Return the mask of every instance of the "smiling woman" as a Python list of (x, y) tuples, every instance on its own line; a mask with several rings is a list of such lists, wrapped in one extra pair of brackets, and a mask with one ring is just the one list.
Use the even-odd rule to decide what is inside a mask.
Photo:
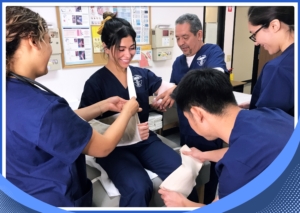
[[(34, 78), (48, 74), (47, 66), (52, 50), (46, 22), (40, 15), (24, 7), (6, 6), (6, 13), (6, 108), (6, 177), (9, 181), (28, 194), (42, 201), (57, 207), (77, 207), (92, 206), (92, 190), (91, 183), (85, 172), (85, 154), (97, 157), (102, 157), (107, 155), (113, 150), (123, 134), (129, 120), (138, 110), (138, 103), (134, 98), (128, 101), (118, 97), (112, 97), (80, 110), (73, 111), (66, 101), (39, 83)], [(107, 110), (120, 112), (120, 116), (109, 128), (106, 133), (102, 135), (92, 129), (86, 121), (107, 111)]]
[(249, 24), (248, 24), (250, 32), (253, 33), (250, 37), (251, 40), (255, 42), (255, 45), (262, 45), (271, 55), (276, 53), (280, 51), (283, 52), (290, 44), (294, 42), (294, 7), (250, 7), (248, 12)]
[(270, 61), (265, 65), (253, 90), (252, 97), (250, 104), (250, 109), (261, 107), (275, 107), (283, 110), (294, 117), (294, 7), (290, 6), (284, 7), (250, 7), (248, 13), (248, 18), (249, 20), (248, 25), (249, 31), (253, 34), (249, 37), (256, 45), (260, 45), (272, 55), (282, 51), (281, 55)]
[[(137, 126), (141, 140), (137, 143), (125, 146), (119, 146), (110, 154), (104, 158), (97, 158), (96, 161), (106, 172), (121, 194), (120, 203), (120, 207), (147, 207), (151, 198), (153, 189), (153, 184), (144, 168), (145, 168), (155, 173), (163, 180), (181, 165), (181, 161), (180, 157), (176, 152), (166, 145), (151, 131), (149, 131), (148, 119), (149, 115), (149, 97), (158, 91), (162, 83), (162, 79), (149, 70), (131, 66), (129, 65), (136, 52), (136, 33), (130, 23), (124, 19), (116, 17), (116, 14), (105, 12), (103, 16), (103, 21), (99, 28), (98, 32), (101, 36), (102, 41), (104, 48), (104, 53), (108, 55), (108, 63), (97, 71), (86, 81), (83, 93), (81, 99), (80, 108), (88, 106), (106, 98), (117, 95), (125, 99), (129, 99), (129, 85), (134, 83), (138, 102), (143, 110), (138, 114), (140, 122)], [(115, 114), (114, 112), (108, 112), (99, 117), (95, 117), (95, 119), (106, 118)], [(132, 78), (131, 83), (127, 78), (128, 66), (132, 73)], [(193, 200), (198, 200), (196, 195)]]

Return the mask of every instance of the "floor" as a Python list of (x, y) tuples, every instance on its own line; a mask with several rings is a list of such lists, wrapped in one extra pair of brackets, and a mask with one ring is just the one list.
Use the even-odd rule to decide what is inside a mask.
[(180, 137), (179, 128), (171, 128), (173, 129), (166, 130), (163, 132), (163, 136), (179, 145), (180, 147)]

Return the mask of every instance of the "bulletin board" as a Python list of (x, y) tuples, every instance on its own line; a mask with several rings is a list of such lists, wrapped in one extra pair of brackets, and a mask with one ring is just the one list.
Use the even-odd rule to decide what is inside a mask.
[(107, 11), (118, 13), (117, 17), (126, 19), (133, 27), (137, 34), (136, 39), (137, 47), (136, 54), (132, 61), (133, 62), (139, 62), (141, 59), (143, 46), (149, 46), (151, 43), (151, 8), (147, 6), (132, 7), (104, 6), (74, 6), (70, 7), (56, 7), (56, 11), (58, 23), (58, 27), (60, 34), (62, 54), (61, 53), (62, 61), (62, 68), (75, 68), (105, 65), (107, 62), (107, 57), (103, 52), (103, 50), (100, 36), (97, 33), (100, 24), (103, 19), (103, 13)]

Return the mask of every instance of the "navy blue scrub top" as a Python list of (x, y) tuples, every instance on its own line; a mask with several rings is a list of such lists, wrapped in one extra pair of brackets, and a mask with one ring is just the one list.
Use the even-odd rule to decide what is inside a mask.
[(292, 116), (294, 116), (294, 44), (291, 44), (281, 55), (270, 61), (265, 64), (258, 80), (253, 90), (250, 106), (250, 109), (261, 107), (275, 107), (281, 109)]
[(76, 115), (64, 99), (47, 92), (41, 90), (31, 85), (13, 78), (7, 78), (6, 96), (6, 176), (8, 180), (22, 190), (36, 198), (54, 206), (63, 207), (72, 207), (91, 206), (92, 202), (92, 186), (86, 175), (86, 169), (85, 156), (81, 153), (91, 138), (92, 132), (91, 126)]
[[(118, 96), (124, 99), (129, 100), (128, 88), (125, 88), (112, 72), (111, 72), (105, 67), (103, 67), (97, 71), (86, 81), (82, 95), (80, 104), (79, 108), (85, 107), (114, 96)], [(142, 109), (142, 111), (138, 113), (139, 118), (141, 123), (147, 122), (149, 115), (149, 96), (152, 96), (158, 89), (161, 85), (162, 79), (149, 70), (137, 67), (130, 66), (133, 78), (135, 88), (139, 105)], [(147, 141), (150, 142), (153, 140), (158, 140), (157, 135), (150, 130), (150, 135)], [(112, 115), (117, 113), (109, 111), (102, 115), (102, 117), (97, 117), (96, 119), (104, 118)]]
[[(214, 68), (218, 67), (223, 68), (224, 72), (228, 72), (224, 58), (224, 53), (218, 45), (212, 44), (204, 44), (196, 54), (189, 68), (186, 59), (185, 55), (178, 56), (172, 66), (172, 72), (170, 82), (178, 85), (181, 80), (185, 74), (189, 71), (194, 69), (209, 68)], [(193, 136), (199, 136), (190, 126), (182, 111), (178, 107), (177, 109), (179, 121), (179, 125), (181, 134)]]
[(237, 117), (229, 139), (229, 149), (222, 159), (216, 164), (216, 171), (219, 177), (219, 197), (220, 199), (242, 187), (256, 177), (270, 165), (282, 150), (288, 141), (294, 129), (294, 118), (278, 108), (263, 108), (265, 107), (251, 110), (241, 110)]

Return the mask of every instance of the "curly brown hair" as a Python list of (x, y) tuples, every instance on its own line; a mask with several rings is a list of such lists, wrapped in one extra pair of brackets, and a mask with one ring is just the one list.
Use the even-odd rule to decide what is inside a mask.
[(6, 9), (6, 72), (7, 74), (12, 63), (13, 57), (20, 44), (21, 39), (30, 37), (37, 43), (42, 41), (44, 42), (43, 36), (48, 32), (47, 22), (37, 13), (27, 8), (19, 6), (7, 6)]

